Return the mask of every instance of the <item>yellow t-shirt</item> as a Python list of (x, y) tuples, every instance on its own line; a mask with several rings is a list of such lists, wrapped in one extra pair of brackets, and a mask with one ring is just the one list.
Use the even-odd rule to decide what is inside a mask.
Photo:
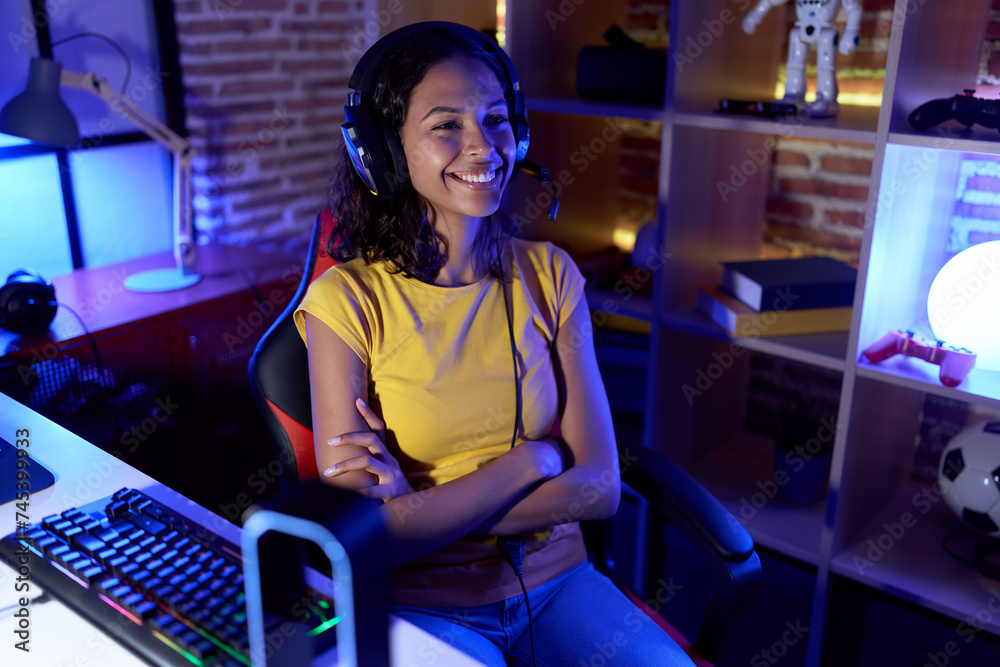
[[(356, 259), (333, 267), (313, 282), (295, 315), (296, 326), (305, 340), (304, 311), (326, 323), (358, 354), (369, 370), (367, 401), (387, 426), (386, 444), (416, 490), (429, 488), (471, 472), (510, 448), (514, 425), (515, 405), (514, 371), (501, 282), (489, 277), (470, 285), (455, 287), (434, 286), (387, 270), (389, 265)], [(558, 329), (583, 297), (584, 279), (568, 254), (553, 244), (512, 239), (514, 262), (513, 283), (509, 286), (522, 397), (522, 413), (517, 442), (549, 436), (557, 419), (559, 400), (550, 350)], [(500, 600), (518, 594), (521, 588), (490, 537), (474, 536), (396, 569), (396, 602), (425, 606), (471, 606)], [(531, 589), (586, 557), (576, 523), (558, 526), (525, 539), (525, 584)], [(521, 280), (530, 271), (535, 279)]]

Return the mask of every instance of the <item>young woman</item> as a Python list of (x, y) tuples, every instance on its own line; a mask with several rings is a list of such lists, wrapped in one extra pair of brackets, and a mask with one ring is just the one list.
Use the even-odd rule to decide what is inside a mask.
[[(596, 362), (582, 277), (570, 257), (555, 245), (515, 239), (511, 221), (498, 209), (517, 157), (510, 72), (489, 42), (466, 27), (434, 25), (393, 43), (376, 63), (366, 112), (401, 148), (406, 165), (389, 176), (395, 193), (377, 198), (356, 171), (345, 147), (333, 188), (332, 207), (337, 226), (329, 251), (342, 262), (314, 281), (294, 319), (308, 345), (317, 467), (328, 482), (380, 500), (389, 531), (396, 538), (393, 611), (488, 665), (692, 664), (684, 653), (588, 562), (577, 521), (612, 517), (619, 502), (619, 467), (609, 405)], [(498, 547), (498, 536), (517, 536), (523, 541), (523, 583)]]

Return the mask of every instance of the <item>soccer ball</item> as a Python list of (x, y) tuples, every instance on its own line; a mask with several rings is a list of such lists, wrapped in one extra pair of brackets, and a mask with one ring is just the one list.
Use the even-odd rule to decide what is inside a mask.
[(942, 454), (938, 472), (938, 477), (945, 501), (949, 508), (969, 526), (990, 536), (1000, 536), (1000, 421), (987, 421), (971, 425), (958, 433), (951, 439)]

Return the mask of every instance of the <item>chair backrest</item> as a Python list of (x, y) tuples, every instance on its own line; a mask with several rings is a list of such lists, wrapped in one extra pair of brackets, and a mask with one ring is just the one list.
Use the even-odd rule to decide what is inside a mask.
[(289, 304), (259, 340), (249, 362), (248, 371), (251, 390), (258, 407), (264, 418), (276, 457), (281, 465), (281, 486), (286, 492), (290, 483), (299, 480), (318, 478), (313, 439), (307, 350), (293, 322), (293, 313), (299, 305), (312, 281), (337, 262), (326, 251), (327, 244), (334, 227), (334, 222), (329, 210), (323, 210), (315, 219), (300, 282)]

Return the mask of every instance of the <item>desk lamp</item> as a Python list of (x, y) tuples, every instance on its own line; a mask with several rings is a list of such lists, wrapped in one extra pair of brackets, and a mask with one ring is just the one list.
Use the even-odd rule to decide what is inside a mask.
[(59, 85), (86, 90), (100, 97), (111, 107), (138, 125), (143, 132), (172, 153), (174, 170), (173, 187), (173, 230), (175, 267), (145, 271), (130, 275), (124, 281), (125, 288), (139, 292), (162, 292), (190, 287), (200, 281), (194, 265), (196, 247), (191, 207), (191, 166), (194, 150), (189, 141), (180, 136), (148, 114), (126, 97), (108, 85), (105, 80), (91, 73), (83, 74), (62, 69), (61, 63), (48, 59), (32, 58), (30, 62), (29, 78), (26, 90), (8, 102), (0, 112), (0, 132), (27, 138), (40, 143), (68, 147), (74, 146), (79, 140), (79, 129), (76, 119), (60, 97)]

